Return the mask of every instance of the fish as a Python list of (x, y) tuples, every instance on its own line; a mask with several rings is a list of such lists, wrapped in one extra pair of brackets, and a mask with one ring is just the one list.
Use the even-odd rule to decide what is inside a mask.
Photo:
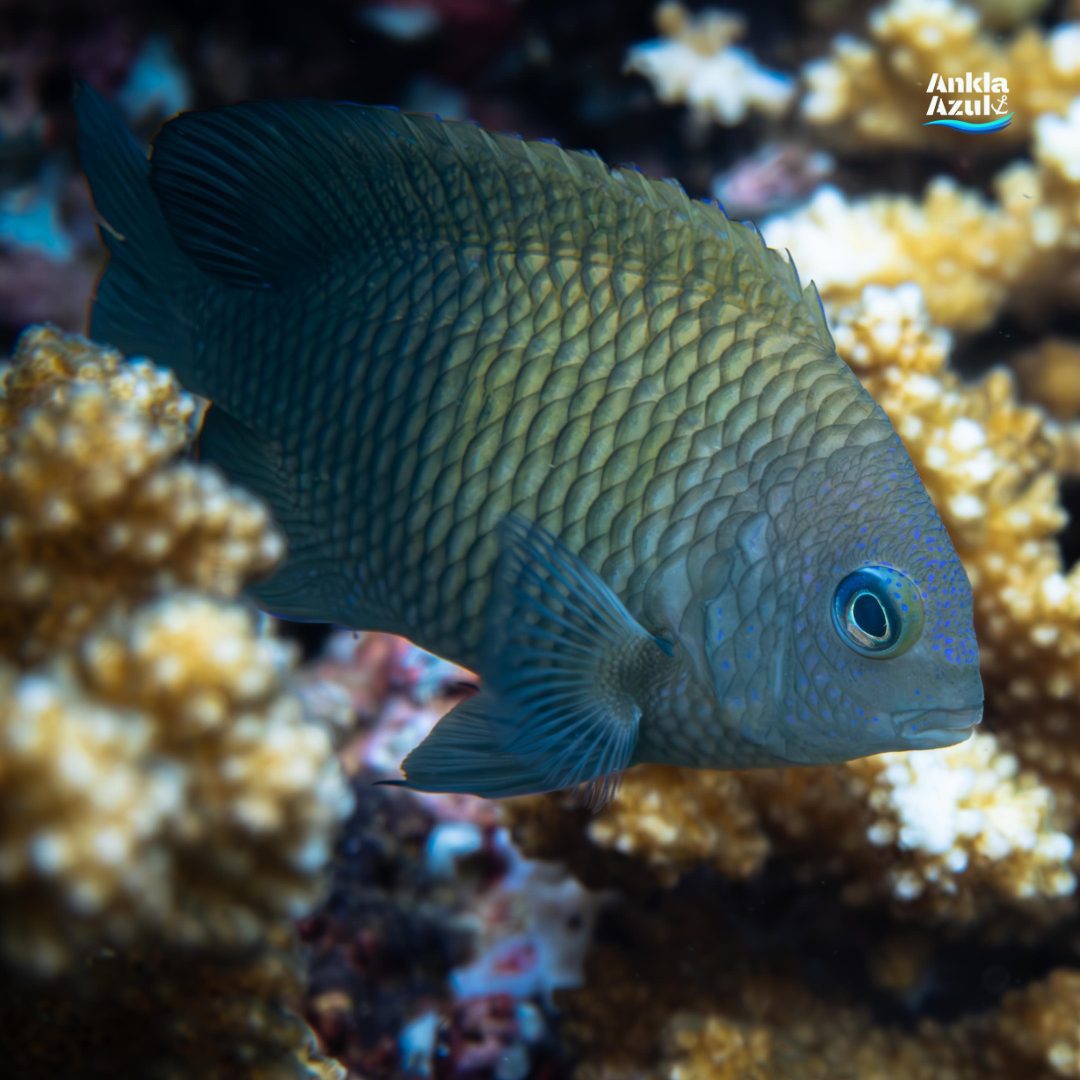
[(714, 769), (834, 763), (888, 751), (945, 747), (967, 739), (983, 712), (970, 583), (940, 518), (889, 419), (836, 353), (818, 294), (756, 231), (672, 183), (606, 164), (596, 155), (386, 108), (322, 101), (249, 102), (179, 115), (160, 128), (148, 157), (104, 98), (86, 87), (77, 96), (80, 153), (109, 257), (92, 305), (91, 336), (172, 368), (184, 386), (210, 401), (200, 438), (200, 456), (267, 501), (288, 540), (285, 560), (249, 590), (257, 604), (279, 617), (394, 633), (479, 674), (480, 691), (453, 708), (403, 761), (403, 785), (499, 798), (566, 788), (601, 806), (628, 767), (649, 762)]

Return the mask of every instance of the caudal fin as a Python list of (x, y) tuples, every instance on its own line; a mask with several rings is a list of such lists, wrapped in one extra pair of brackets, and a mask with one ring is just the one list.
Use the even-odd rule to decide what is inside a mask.
[(145, 354), (162, 365), (172, 368), (187, 386), (193, 384), (191, 323), (184, 311), (185, 288), (197, 280), (198, 271), (177, 246), (149, 183), (149, 160), (116, 111), (91, 86), (78, 85), (75, 106), (79, 126), (78, 149), (101, 222), (100, 235), (111, 256), (94, 300), (89, 330), (92, 337), (130, 354)]

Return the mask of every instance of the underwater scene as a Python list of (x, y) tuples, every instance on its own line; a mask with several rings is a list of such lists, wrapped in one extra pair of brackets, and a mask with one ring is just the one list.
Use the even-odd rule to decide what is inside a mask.
[(239, 0), (3, 0), (0, 13), (0, 1076), (153, 1080), (1049, 1080), (1080, 1076), (1080, 5), (1076, 0), (319, 0), (305, 5)]

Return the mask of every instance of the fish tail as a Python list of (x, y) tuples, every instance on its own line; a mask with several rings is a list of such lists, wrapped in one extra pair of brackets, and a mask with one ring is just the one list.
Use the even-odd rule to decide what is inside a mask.
[(78, 120), (78, 150), (100, 220), (100, 234), (110, 256), (94, 298), (89, 330), (92, 337), (130, 354), (143, 354), (174, 370), (186, 385), (193, 375), (193, 332), (183, 308), (184, 285), (198, 281), (198, 271), (177, 245), (150, 185), (148, 158), (115, 109), (94, 89), (80, 82), (76, 92), (75, 107)]

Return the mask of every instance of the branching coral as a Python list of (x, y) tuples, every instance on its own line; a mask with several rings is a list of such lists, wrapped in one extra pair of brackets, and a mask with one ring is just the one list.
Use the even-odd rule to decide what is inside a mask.
[[(351, 802), (333, 756), (330, 735), (291, 688), (292, 651), (257, 628), (245, 607), (231, 601), (247, 577), (269, 568), (282, 546), (264, 508), (208, 470), (171, 460), (189, 439), (196, 403), (164, 372), (46, 328), (29, 330), (0, 379), (0, 554), (5, 566), (0, 658), (0, 958), (0, 975), (13, 984), (21, 971), (70, 1025), (85, 1035), (100, 1028), (132, 1026), (141, 1009), (183, 1017), (175, 1034), (158, 1033), (186, 1064), (138, 1068), (147, 1075), (235, 1075), (224, 1063), (266, 1061), (265, 1075), (332, 1075), (336, 1068), (312, 1058), (301, 1024), (284, 1013), (285, 982), (272, 971), (295, 971), (287, 946), (288, 920), (309, 906), (319, 889), (332, 835)], [(86, 1046), (95, 1069), (130, 1075), (99, 1031)], [(206, 1004), (225, 991), (260, 995), (216, 1011), (184, 998), (199, 985)], [(134, 993), (150, 967), (162, 980), (141, 996)], [(32, 1034), (23, 1033), (18, 1058), (36, 1053)], [(235, 1039), (227, 1054), (212, 1046), (224, 1031)]]
[(0, 538), (9, 572), (0, 579), (0, 654), (24, 665), (74, 644), (111, 605), (129, 606), (171, 588), (184, 587), (233, 597), (245, 579), (268, 569), (284, 551), (280, 535), (271, 527), (265, 508), (245, 492), (228, 487), (217, 472), (172, 460), (188, 441), (198, 412), (194, 398), (182, 392), (172, 375), (143, 360), (125, 365), (119, 354), (43, 326), (25, 332), (11, 363), (0, 367)]
[(652, 82), (661, 101), (667, 103), (685, 102), (699, 121), (713, 120), (725, 125), (737, 124), (754, 112), (776, 117), (786, 111), (794, 95), (794, 81), (788, 76), (762, 68), (748, 51), (733, 45), (745, 32), (744, 20), (737, 15), (718, 10), (707, 10), (693, 16), (676, 0), (667, 0), (656, 9), (656, 24), (662, 38), (633, 47), (628, 54), (625, 70), (643, 75)]
[(909, 149), (934, 147), (945, 153), (956, 152), (956, 133), (923, 125), (930, 99), (927, 92), (931, 74), (986, 73), (1006, 79), (1009, 88), (1007, 108), (1015, 114), (1010, 126), (994, 134), (995, 143), (965, 143), (966, 153), (991, 152), (1027, 137), (1037, 116), (1047, 112), (1062, 113), (1080, 90), (1080, 24), (1064, 24), (1045, 36), (1035, 27), (1025, 27), (1004, 47), (981, 29), (979, 12), (952, 0), (893, 0), (869, 17), (870, 42), (843, 36), (836, 40), (831, 56), (811, 63), (804, 72), (808, 90), (800, 105), (804, 118), (836, 144), (860, 150), (885, 146)]
[(301, 912), (315, 897), (331, 831), (348, 802), (324, 730), (306, 721), (299, 700), (284, 687), (288, 651), (278, 642), (257, 636), (243, 610), (197, 597), (178, 595), (143, 607), (135, 616), (90, 635), (77, 653), (29, 675), (3, 674), (1, 709), (3, 799), (9, 808), (0, 827), (2, 946), (11, 958), (39, 970), (52, 971), (95, 944), (157, 938), (200, 947), (250, 945), (275, 921)]
[[(948, 178), (939, 178), (929, 186), (921, 203), (895, 196), (876, 196), (863, 201), (849, 201), (835, 188), (821, 188), (805, 207), (787, 216), (772, 218), (762, 226), (769, 246), (790, 251), (802, 276), (815, 282), (828, 306), (854, 301), (867, 284), (896, 286), (913, 281), (922, 287), (936, 324), (959, 330), (976, 330), (986, 325), (1009, 299), (1009, 290), (1028, 268), (1035, 251), (1029, 224), (973, 193), (965, 191)], [(957, 235), (966, 237), (963, 246), (956, 243)]]
[[(744, 777), (778, 849), (786, 855), (797, 877), (811, 881), (825, 874), (840, 878), (842, 898), (853, 903), (889, 901), (895, 913), (964, 921), (987, 915), (1004, 904), (1023, 908), (1029, 919), (1051, 920), (1073, 909), (1074, 876), (1068, 867), (1073, 848), (1071, 838), (1057, 827), (1055, 799), (1034, 773), (1020, 770), (1016, 757), (1002, 751), (993, 735), (977, 734), (970, 741), (936, 754), (891, 754), (855, 762), (845, 768), (786, 774), (767, 772)], [(822, 828), (829, 828), (829, 844), (821, 844)]]
[(994, 200), (964, 189), (944, 175), (930, 183), (921, 202), (905, 196), (885, 195), (850, 201), (834, 188), (822, 188), (803, 209), (765, 221), (762, 230), (770, 246), (789, 250), (804, 276), (815, 281), (830, 312), (856, 301), (866, 285), (898, 286), (911, 281), (921, 286), (933, 323), (957, 331), (982, 330), (1005, 309), (1037, 314), (1057, 301), (1071, 304), (1080, 274), (1080, 101), (1062, 116), (1044, 115), (1036, 122), (1032, 162), (1018, 162), (993, 178)]
[[(596, 888), (619, 882), (637, 893), (651, 880), (670, 888), (692, 869), (709, 865), (729, 879), (748, 879), (761, 870), (769, 853), (782, 858), (795, 878), (803, 882), (836, 881), (842, 898), (850, 904), (889, 903), (896, 914), (968, 921), (1011, 907), (1043, 922), (1073, 910), (1072, 841), (1060, 828), (1056, 801), (1034, 773), (1021, 770), (1015, 757), (1001, 750), (993, 735), (982, 734), (941, 754), (884, 756), (857, 761), (845, 767), (738, 773), (651, 768), (633, 771), (611, 805), (588, 826), (589, 846), (573, 839), (580, 818), (559, 819), (550, 801), (542, 810), (526, 799), (505, 810), (525, 851), (550, 855), (559, 846), (575, 872)], [(620, 868), (614, 853), (634, 860)]]

